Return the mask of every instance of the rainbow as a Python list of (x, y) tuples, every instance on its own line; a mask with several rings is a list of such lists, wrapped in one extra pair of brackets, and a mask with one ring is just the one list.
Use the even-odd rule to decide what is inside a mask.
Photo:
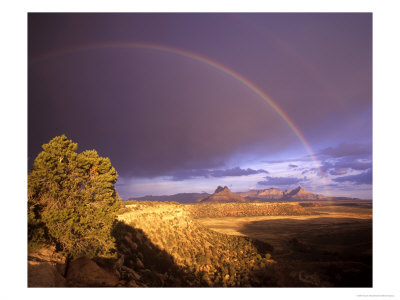
[(252, 91), (271, 106), (288, 125), (306, 149), (315, 163), (322, 178), (326, 178), (325, 173), (321, 170), (319, 162), (314, 152), (304, 136), (294, 122), (273, 99), (253, 83), (235, 71), (211, 59), (196, 53), (163, 45), (140, 42), (117, 42), (119, 43), (93, 44), (83, 46), (73, 47), (65, 49), (53, 51), (36, 57), (29, 60), (30, 64), (36, 63), (43, 60), (61, 55), (78, 52), (97, 49), (122, 48), (148, 49), (166, 52), (186, 57), (210, 66), (215, 69), (232, 77), (244, 85)]

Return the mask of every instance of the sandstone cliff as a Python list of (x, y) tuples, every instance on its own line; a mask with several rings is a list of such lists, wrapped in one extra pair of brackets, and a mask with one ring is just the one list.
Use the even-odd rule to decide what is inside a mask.
[(312, 193), (299, 186), (291, 190), (282, 191), (277, 188), (273, 188), (257, 190), (251, 190), (247, 192), (243, 192), (237, 193), (248, 200), (253, 201), (309, 201), (322, 200), (326, 200), (326, 197), (322, 195)]
[(205, 198), (200, 200), (199, 203), (222, 203), (235, 202), (239, 202), (243, 203), (248, 201), (247, 200), (239, 194), (231, 192), (227, 186), (224, 187), (218, 186), (214, 193), (211, 195)]

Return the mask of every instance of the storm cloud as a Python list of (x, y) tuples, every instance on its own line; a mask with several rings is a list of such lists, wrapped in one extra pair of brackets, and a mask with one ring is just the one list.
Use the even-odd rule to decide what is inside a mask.
[(288, 177), (274, 177), (268, 176), (264, 178), (267, 180), (257, 182), (259, 183), (258, 184), (258, 185), (271, 186), (283, 186), (296, 185), (305, 180), (304, 178)]
[[(286, 128), (286, 135), (280, 138), (278, 132), (266, 130), (275, 124), (284, 124), (280, 117), (263, 103), (248, 89), (233, 80), (198, 63), (184, 60), (180, 57), (162, 54), (154, 57), (154, 53), (141, 53), (137, 51), (126, 53), (116, 50), (91, 53), (80, 54), (69, 59), (35, 65), (30, 68), (29, 108), (31, 115), (29, 119), (29, 140), (30, 158), (40, 151), (40, 145), (47, 142), (54, 136), (63, 134), (79, 144), (80, 150), (95, 148), (104, 156), (108, 156), (121, 175), (151, 177), (160, 176), (177, 169), (212, 168), (223, 166), (228, 158), (240, 151), (266, 144), (268, 140), (278, 140), (287, 145), (296, 141), (293, 134)], [(270, 144), (268, 151), (276, 150), (280, 148)], [(174, 73), (170, 74), (170, 67), (174, 67)], [(57, 74), (60, 67), (64, 72)]]
[(320, 168), (323, 172), (328, 173), (331, 175), (343, 175), (347, 173), (352, 170), (360, 171), (364, 171), (372, 168), (372, 144), (349, 144), (343, 143), (335, 147), (331, 147), (321, 150), (318, 154), (321, 164)]
[(168, 176), (172, 176), (172, 180), (177, 181), (185, 180), (195, 178), (199, 178), (204, 177), (202, 178), (216, 177), (216, 178), (232, 176), (247, 176), (257, 174), (264, 173), (268, 174), (268, 171), (262, 169), (254, 170), (250, 168), (242, 169), (239, 167), (229, 169), (218, 169), (214, 170), (206, 169), (200, 169), (184, 170), (178, 171), (168, 174)]
[[(108, 157), (122, 178), (148, 178), (169, 177), (173, 180), (250, 175), (272, 172), (265, 161), (284, 161), (287, 173), (269, 177), (259, 183), (275, 185), (298, 183), (301, 179), (289, 177), (296, 164), (302, 168), (301, 160), (291, 161), (287, 153), (311, 162), (308, 149), (299, 137), (299, 131), (313, 149), (324, 149), (316, 153), (327, 169), (337, 175), (347, 170), (368, 170), (371, 145), (350, 143), (355, 139), (363, 141), (371, 139), (372, 117), (372, 14), (172, 14), (53, 14), (29, 13), (28, 19), (28, 170), (43, 145), (55, 136), (64, 134), (79, 145), (78, 151), (95, 148), (101, 156)], [(120, 43), (143, 43), (155, 45), (152, 47), (125, 47)], [(353, 157), (339, 162), (342, 157)], [(304, 43), (304, 32), (308, 38)]]
[(329, 174), (334, 175), (343, 175), (347, 173), (348, 169), (346, 168), (338, 168), (336, 169), (331, 169), (329, 172)]
[(363, 172), (359, 174), (344, 176), (333, 178), (333, 181), (338, 182), (349, 182), (355, 184), (372, 184), (372, 169), (370, 169), (365, 172)]
[(360, 158), (358, 157), (366, 156), (370, 156), (372, 152), (372, 146), (369, 144), (357, 144), (343, 143), (336, 147), (329, 147), (324, 149), (319, 152), (320, 155), (323, 155), (336, 158), (354, 156)]

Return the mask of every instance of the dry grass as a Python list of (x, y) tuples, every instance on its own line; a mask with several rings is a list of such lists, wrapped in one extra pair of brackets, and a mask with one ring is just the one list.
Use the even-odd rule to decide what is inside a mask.
[[(312, 215), (296, 216), (263, 216), (241, 217), (231, 217), (209, 218), (202, 218), (198, 219), (198, 222), (205, 226), (218, 232), (234, 235), (244, 235), (240, 230), (247, 224), (260, 221), (280, 220), (284, 226), (284, 220), (301, 220), (310, 222), (314, 219), (321, 219), (321, 217), (326, 218), (326, 223), (338, 222), (338, 220), (347, 218), (352, 219), (359, 219), (372, 220), (372, 208), (359, 207), (357, 206), (353, 207), (334, 205), (328, 205), (330, 206), (314, 207), (307, 207), (306, 209), (316, 214)], [(266, 231), (265, 234), (269, 235)]]
[[(292, 276), (302, 278), (307, 275), (317, 277), (312, 285), (317, 286), (372, 286), (372, 208), (364, 205), (333, 204), (329, 205), (325, 204), (321, 206), (307, 207), (308, 211), (319, 214), (299, 216), (269, 216), (245, 217), (202, 218), (196, 221), (211, 229), (225, 234), (245, 236), (267, 242), (275, 248), (272, 254), (285, 274), (284, 278), (289, 280)], [(290, 281), (286, 285), (290, 286)]]

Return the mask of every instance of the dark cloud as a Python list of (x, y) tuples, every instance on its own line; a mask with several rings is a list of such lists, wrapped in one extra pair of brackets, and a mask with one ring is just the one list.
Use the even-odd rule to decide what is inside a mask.
[(266, 180), (258, 182), (259, 185), (272, 186), (285, 186), (294, 185), (298, 184), (303, 181), (307, 179), (303, 178), (287, 177), (272, 177), (269, 176), (265, 177)]
[(372, 162), (370, 161), (348, 160), (350, 161), (343, 160), (339, 160), (334, 166), (336, 168), (342, 169), (345, 168), (356, 170), (366, 170), (372, 167)]
[(178, 181), (195, 178), (199, 178), (203, 177), (204, 178), (214, 177), (221, 178), (219, 177), (238, 176), (245, 176), (263, 173), (268, 174), (270, 173), (265, 170), (261, 169), (255, 170), (250, 168), (242, 169), (239, 167), (229, 169), (218, 169), (214, 170), (210, 169), (196, 169), (176, 171), (172, 173), (167, 174), (168, 176), (172, 176), (172, 180)]
[[(96, 148), (101, 155), (109, 157), (121, 175), (151, 177), (160, 176), (177, 169), (216, 168), (224, 165), (227, 159), (240, 151), (245, 152), (264, 144), (269, 140), (280, 141), (263, 148), (272, 153), (281, 147), (296, 141), (289, 130), (280, 137), (279, 131), (268, 131), (274, 123), (284, 125), (279, 116), (247, 88), (238, 82), (198, 63), (163, 53), (154, 57), (154, 53), (127, 53), (115, 50), (111, 51), (103, 50), (76, 55), (71, 58), (36, 64), (30, 67), (29, 102), (29, 157), (35, 157), (40, 150), (40, 146), (56, 135), (64, 134), (79, 144), (79, 150)], [(170, 64), (174, 65), (174, 73), (170, 74)]]
[(294, 164), (289, 164), (288, 167), (291, 168), (296, 168), (299, 166)]
[(324, 172), (325, 173), (334, 168), (335, 164), (329, 161), (323, 161), (321, 167), (320, 165), (320, 170)]
[[(96, 149), (100, 155), (109, 157), (121, 176), (150, 177), (165, 176), (179, 170), (221, 169), (235, 155), (270, 158), (275, 154), (304, 147), (279, 114), (263, 99), (242, 82), (206, 63), (176, 54), (152, 49), (113, 48), (106, 47), (61, 53), (57, 50), (76, 49), (86, 45), (144, 41), (177, 48), (205, 56), (233, 70), (268, 94), (311, 142), (324, 140), (335, 145), (349, 136), (369, 136), (372, 119), (368, 110), (371, 106), (372, 14), (244, 14), (237, 17), (226, 14), (47, 14), (28, 14), (28, 147), (29, 165), (41, 150), (41, 146), (55, 136), (63, 134), (79, 144), (79, 150)], [(335, 157), (348, 153), (361, 153), (362, 148), (341, 145), (342, 152), (335, 148), (326, 148), (320, 155)], [(284, 40), (305, 57), (300, 58), (283, 49), (272, 35)], [(308, 61), (317, 61), (320, 74), (316, 74)], [(340, 91), (340, 95), (334, 95), (331, 90)], [(301, 38), (306, 32), (307, 42)], [(242, 22), (243, 17), (251, 22)], [(273, 34), (264, 34), (267, 29)]]
[(354, 184), (372, 184), (372, 169), (370, 169), (365, 172), (360, 173), (360, 174), (344, 176), (335, 178), (333, 178), (333, 181), (338, 182), (350, 182)]
[(273, 164), (287, 163), (296, 162), (304, 162), (313, 161), (313, 159), (310, 154), (305, 156), (296, 158), (292, 158), (277, 160), (273, 160), (263, 161), (264, 163)]
[(340, 186), (340, 184), (336, 183), (331, 183), (329, 184), (324, 185), (327, 187), (335, 188)]
[(217, 177), (236, 176), (246, 176), (256, 174), (264, 173), (268, 174), (270, 173), (266, 170), (261, 169), (255, 170), (254, 170), (250, 168), (244, 169), (239, 168), (241, 167), (237, 167), (233, 168), (224, 170), (214, 170), (210, 173), (212, 177)]
[(346, 174), (350, 170), (355, 170), (360, 171), (367, 170), (372, 168), (372, 161), (364, 161), (359, 159), (352, 156), (347, 157), (343, 157), (333, 160), (331, 159), (323, 161), (322, 165), (320, 168), (323, 172), (327, 172), (332, 175), (342, 175)]
[(337, 169), (333, 169), (328, 172), (332, 175), (343, 175), (347, 173), (348, 169), (346, 168), (339, 168)]
[(319, 172), (318, 168), (309, 168), (311, 169), (307, 169), (303, 171), (302, 171), (301, 175), (302, 173), (302, 175), (310, 173), (317, 173)]
[(368, 156), (372, 154), (372, 146), (367, 144), (353, 144), (343, 143), (336, 147), (329, 147), (322, 150), (318, 153), (321, 155), (337, 158), (342, 157), (354, 156), (359, 157)]

